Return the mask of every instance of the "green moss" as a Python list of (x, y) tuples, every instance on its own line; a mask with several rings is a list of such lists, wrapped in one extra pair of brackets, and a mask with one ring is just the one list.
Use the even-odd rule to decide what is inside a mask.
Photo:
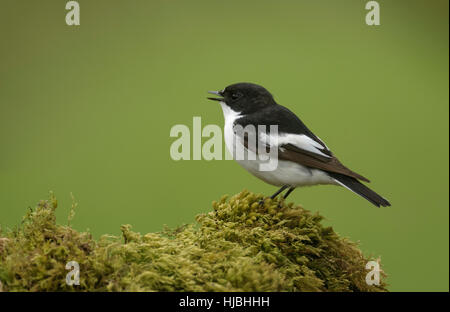
[[(213, 211), (196, 217), (197, 224), (190, 224), (174, 230), (142, 235), (132, 231), (130, 225), (121, 226), (122, 237), (104, 236), (95, 241), (89, 233), (76, 231), (69, 226), (57, 225), (54, 212), (58, 204), (52, 193), (49, 200), (39, 202), (36, 208), (27, 212), (20, 227), (0, 234), (0, 290), (7, 291), (184, 291), (386, 291), (383, 274), (380, 286), (368, 286), (364, 280), (368, 271), (364, 268), (368, 261), (354, 243), (338, 236), (332, 228), (321, 225), (322, 217), (300, 207), (266, 199), (264, 205), (257, 204), (263, 196), (244, 191), (228, 199), (226, 195), (213, 204)], [(80, 266), (80, 286), (67, 286), (65, 280), (68, 271), (64, 266), (70, 261), (77, 261)], [(73, 218), (74, 203), (69, 218)]]

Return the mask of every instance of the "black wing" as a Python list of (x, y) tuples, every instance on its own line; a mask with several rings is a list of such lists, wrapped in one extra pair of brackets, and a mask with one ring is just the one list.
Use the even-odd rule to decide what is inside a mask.
[[(244, 128), (249, 125), (253, 125), (256, 129), (260, 125), (265, 125), (268, 132), (271, 125), (278, 125), (278, 134), (281, 138), (288, 135), (292, 140), (280, 140), (277, 146), (279, 159), (291, 161), (308, 167), (322, 170), (328, 172), (338, 173), (347, 176), (368, 182), (368, 179), (354, 172), (343, 165), (317, 136), (309, 130), (306, 126), (296, 115), (286, 108), (280, 105), (269, 107), (254, 114), (248, 115), (236, 120), (235, 125), (237, 124)], [(266, 140), (261, 138), (262, 134), (257, 132), (256, 137), (257, 144), (271, 144)], [(245, 132), (241, 139), (245, 147), (249, 149), (248, 138)], [(266, 146), (267, 149), (271, 146)]]

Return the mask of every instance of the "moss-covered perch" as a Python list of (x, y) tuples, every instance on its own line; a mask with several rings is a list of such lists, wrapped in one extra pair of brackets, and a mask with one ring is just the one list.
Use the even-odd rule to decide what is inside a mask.
[[(322, 217), (292, 204), (281, 203), (280, 209), (277, 201), (266, 200), (263, 206), (257, 205), (262, 196), (244, 191), (228, 199), (225, 195), (219, 202), (213, 202), (213, 211), (196, 217), (197, 224), (186, 225), (175, 230), (143, 235), (132, 231), (129, 225), (121, 226), (122, 236), (117, 237), (106, 235), (95, 241), (89, 233), (76, 231), (70, 227), (56, 224), (55, 213), (57, 202), (53, 195), (47, 200), (41, 201), (35, 209), (29, 211), (18, 229), (0, 233), (0, 291), (69, 291), (73, 290), (92, 291), (386, 291), (383, 279), (380, 286), (368, 286), (365, 281), (367, 261), (355, 244), (338, 236), (331, 227), (321, 225)], [(68, 261), (77, 261), (80, 266), (80, 286), (67, 286), (65, 280), (68, 271), (64, 268)]]

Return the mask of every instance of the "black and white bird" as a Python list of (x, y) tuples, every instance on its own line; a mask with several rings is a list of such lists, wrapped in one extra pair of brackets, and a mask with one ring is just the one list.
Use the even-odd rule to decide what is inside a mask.
[(262, 125), (268, 128), (272, 125), (278, 126), (276, 141), (263, 138), (266, 134), (258, 132), (256, 136), (257, 143), (269, 145), (273, 142), (277, 145), (268, 147), (277, 149), (277, 167), (271, 171), (261, 171), (259, 166), (261, 161), (256, 157), (249, 156), (245, 159), (236, 159), (238, 163), (255, 176), (272, 185), (281, 187), (276, 193), (271, 196), (272, 199), (288, 188), (283, 198), (285, 198), (297, 187), (323, 184), (340, 185), (350, 190), (366, 199), (376, 206), (390, 206), (389, 201), (376, 193), (359, 181), (370, 182), (367, 178), (350, 170), (339, 161), (322, 141), (313, 133), (304, 124), (295, 114), (285, 107), (277, 104), (273, 97), (264, 87), (250, 83), (235, 83), (220, 91), (208, 91), (218, 97), (209, 97), (208, 99), (217, 101), (221, 104), (225, 120), (224, 135), (227, 148), (230, 152), (236, 149), (236, 144), (241, 144), (248, 154), (257, 153), (257, 150), (249, 148), (247, 137), (240, 132), (235, 131), (236, 126), (246, 127), (251, 124), (255, 127)]

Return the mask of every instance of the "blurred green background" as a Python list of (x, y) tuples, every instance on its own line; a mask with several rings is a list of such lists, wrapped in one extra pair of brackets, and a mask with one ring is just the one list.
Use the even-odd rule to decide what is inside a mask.
[(89, 229), (97, 237), (104, 233), (119, 234), (119, 225), (129, 223), (139, 232), (161, 231), (164, 224), (172, 227), (193, 221), (196, 214), (211, 210), (210, 203), (224, 194), (233, 194), (245, 189), (270, 195), (277, 189), (254, 178), (233, 161), (173, 161), (168, 152), (173, 139), (168, 133), (174, 124), (186, 124), (192, 129), (192, 116), (201, 116), (203, 124), (224, 124), (220, 105), (206, 100), (206, 90), (218, 90), (233, 82), (247, 81), (261, 84), (271, 91), (279, 103), (290, 108), (323, 140), (347, 166), (372, 179), (371, 187), (392, 201), (393, 207), (379, 209), (345, 189), (329, 186), (298, 189), (289, 198), (308, 209), (322, 213), (337, 232), (361, 243), (363, 252), (381, 257), (392, 291), (449, 291), (449, 210), (448, 1), (381, 1), (381, 26), (366, 26), (364, 1), (139, 1), (81, 1), (81, 27), (65, 25), (65, 1), (1, 0), (0, 19), (0, 225), (10, 228), (19, 223), (26, 210), (53, 190), (60, 201), (59, 222), (65, 223), (70, 207), (72, 191), (79, 204), (73, 224), (79, 230)]

